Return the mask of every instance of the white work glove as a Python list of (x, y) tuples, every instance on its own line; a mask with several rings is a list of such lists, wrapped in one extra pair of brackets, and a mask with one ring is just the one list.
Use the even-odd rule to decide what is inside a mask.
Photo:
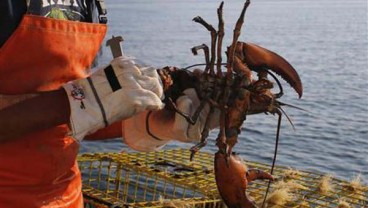
[(67, 93), (70, 105), (71, 112), (70, 121), (71, 134), (77, 141), (81, 141), (86, 135), (90, 134), (115, 122), (121, 120), (128, 118), (136, 114), (146, 110), (157, 110), (161, 109), (165, 106), (161, 101), (163, 94), (162, 83), (155, 69), (150, 67), (140, 68), (136, 66), (133, 60), (127, 57), (118, 57), (111, 61), (110, 65), (106, 67), (100, 68), (88, 77), (83, 79), (72, 81), (63, 86)]
[[(149, 120), (150, 132), (157, 138), (155, 138), (148, 134), (146, 123), (147, 111), (128, 119), (123, 122), (123, 138), (126, 144), (134, 150), (143, 151), (154, 151), (160, 149), (172, 140), (176, 140), (182, 142), (199, 142), (201, 138), (201, 134), (205, 126), (206, 120), (210, 111), (210, 107), (208, 103), (201, 112), (196, 124), (192, 125), (182, 116), (177, 113), (171, 118), (167, 117), (168, 112), (162, 112), (166, 110), (153, 113)], [(192, 116), (200, 104), (200, 101), (194, 89), (191, 88), (184, 91), (184, 95), (178, 98), (176, 102), (177, 107), (184, 113)], [(211, 115), (211, 119), (209, 125), (209, 130), (213, 129), (219, 126), (219, 121), (220, 111), (216, 108)], [(163, 114), (163, 116), (157, 115), (161, 113)]]

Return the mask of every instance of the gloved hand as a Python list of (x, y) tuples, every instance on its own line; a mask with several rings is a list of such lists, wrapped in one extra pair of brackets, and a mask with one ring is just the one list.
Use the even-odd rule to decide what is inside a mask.
[(145, 110), (157, 110), (161, 109), (165, 106), (161, 101), (163, 94), (162, 83), (155, 69), (150, 67), (140, 68), (135, 65), (134, 61), (130, 58), (122, 56), (111, 61), (110, 65), (106, 67), (97, 69), (93, 74), (86, 78), (69, 82), (63, 86), (67, 93), (70, 105), (71, 112), (70, 121), (71, 134), (76, 140), (81, 141), (85, 135), (90, 134), (101, 128), (105, 127), (114, 122), (128, 118)]
[[(149, 126), (150, 131), (156, 138), (153, 137), (148, 134), (146, 125), (147, 111), (141, 113), (133, 117), (128, 119), (123, 122), (123, 139), (126, 144), (133, 149), (140, 151), (154, 151), (161, 148), (172, 140), (176, 140), (182, 142), (196, 142), (200, 141), (202, 132), (204, 128), (206, 120), (210, 111), (210, 107), (208, 103), (202, 111), (196, 123), (193, 125), (187, 122), (185, 118), (177, 113), (166, 110), (164, 110), (153, 112), (149, 118)], [(188, 89), (184, 91), (184, 95), (178, 98), (176, 102), (177, 107), (183, 112), (192, 116), (200, 104), (200, 101), (194, 89)], [(210, 130), (219, 126), (219, 120), (220, 112), (217, 108), (211, 115), (209, 127)]]

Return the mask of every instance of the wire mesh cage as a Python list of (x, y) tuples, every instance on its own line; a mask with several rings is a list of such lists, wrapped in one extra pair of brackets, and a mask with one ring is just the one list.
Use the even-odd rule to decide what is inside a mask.
[[(216, 187), (213, 168), (213, 154), (202, 152), (197, 153), (194, 161), (189, 161), (190, 151), (183, 149), (175, 149), (148, 153), (105, 153), (85, 154), (78, 156), (79, 166), (82, 172), (83, 190), (86, 207), (205, 207), (226, 207), (222, 202)], [(276, 167), (274, 173), (277, 179), (272, 185), (266, 201), (268, 207), (363, 207), (368, 206), (367, 197), (367, 187), (360, 184), (358, 180), (351, 182), (344, 181), (316, 173), (295, 170), (285, 167)], [(268, 181), (253, 181), (247, 191), (249, 196), (253, 198), (258, 204), (262, 204)], [(269, 165), (247, 161), (248, 167), (269, 171)]]

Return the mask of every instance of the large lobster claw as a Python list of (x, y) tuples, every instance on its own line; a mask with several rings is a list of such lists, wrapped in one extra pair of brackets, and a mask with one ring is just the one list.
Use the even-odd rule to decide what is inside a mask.
[(289, 83), (294, 90), (298, 93), (300, 99), (302, 97), (303, 91), (302, 83), (298, 74), (291, 64), (279, 55), (271, 51), (261, 47), (255, 44), (250, 43), (238, 42), (235, 53), (237, 57), (241, 59), (251, 70), (255, 71), (258, 69), (264, 68), (269, 69), (282, 77), (285, 81)]

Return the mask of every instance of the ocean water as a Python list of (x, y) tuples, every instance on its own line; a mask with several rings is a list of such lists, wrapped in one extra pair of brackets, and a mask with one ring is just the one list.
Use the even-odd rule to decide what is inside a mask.
[[(304, 96), (298, 100), (297, 95), (287, 83), (283, 82), (285, 93), (281, 101), (301, 107), (310, 112), (306, 112), (293, 109), (285, 109), (294, 122), (295, 132), (284, 118), (282, 126), (279, 148), (276, 164), (306, 170), (328, 173), (343, 179), (350, 179), (358, 174), (362, 175), (364, 183), (368, 183), (368, 57), (367, 2), (363, 0), (351, 0), (347, 1), (337, 0), (284, 0), (280, 1), (266, 0), (253, 0), (247, 12), (240, 40), (255, 43), (274, 51), (286, 58), (298, 71), (304, 86)], [(193, 22), (192, 18), (199, 15), (217, 28), (217, 16), (216, 9), (221, 1), (207, 0), (138, 0), (107, 0), (109, 24), (108, 37), (120, 35), (124, 37), (123, 47), (126, 54), (134, 56), (145, 63), (159, 68), (168, 65), (182, 67), (205, 61), (203, 56), (193, 56), (190, 51), (191, 47), (204, 43), (210, 46), (210, 35), (202, 26)], [(234, 150), (245, 159), (271, 163), (273, 155), (277, 122), (276, 116), (262, 114), (248, 117), (243, 126), (239, 141)], [(225, 33), (224, 45), (230, 45), (234, 25), (240, 13), (244, 0), (225, 1), (224, 9)], [(80, 152), (115, 151), (128, 150), (119, 138), (114, 140), (97, 142), (83, 142)], [(214, 130), (210, 136), (208, 145), (202, 151), (216, 152), (215, 139), (218, 132)], [(108, 63), (112, 56), (109, 49), (105, 48), (100, 63)], [(180, 147), (189, 148), (191, 144), (173, 143), (164, 148), (175, 148)]]

